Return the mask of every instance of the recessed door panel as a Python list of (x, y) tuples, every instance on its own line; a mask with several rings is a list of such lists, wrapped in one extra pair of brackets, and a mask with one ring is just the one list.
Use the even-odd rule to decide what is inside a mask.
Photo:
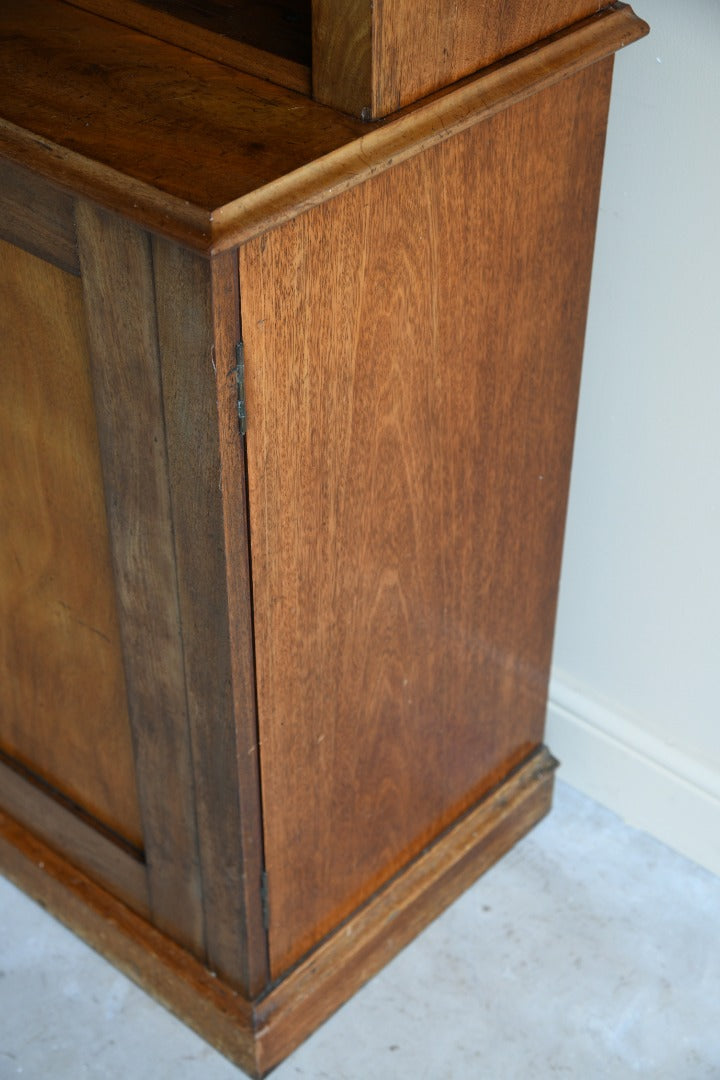
[(86, 342), (81, 280), (11, 245), (0, 244), (0, 620), (0, 750), (89, 816), (139, 848), (142, 842), (102, 484)]

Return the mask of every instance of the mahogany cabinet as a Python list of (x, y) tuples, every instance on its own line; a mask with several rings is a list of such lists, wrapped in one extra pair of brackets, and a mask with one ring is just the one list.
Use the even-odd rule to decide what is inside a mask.
[[(269, 71), (257, 73), (258, 40), (217, 58), (217, 23), (184, 24), (182, 4), (130, 3), (121, 22), (110, 0), (30, 0), (0, 16), (0, 862), (8, 874), (250, 1073), (264, 1074), (537, 821), (550, 806), (553, 762), (541, 741), (613, 53), (648, 30), (623, 4), (504, 5), (503, 38), (489, 4), (484, 26), (443, 24), (442, 32), (474, 44), (477, 73), (373, 123), (328, 106)], [(379, 58), (392, 26), (372, 37), (371, 76), (399, 80), (403, 69)], [(332, 36), (339, 7), (320, 0), (312, 8), (312, 40)], [(414, 87), (375, 93), (372, 116), (427, 91), (425, 75)], [(400, 2), (395, 10), (397, 34), (415, 18)], [(429, 66), (440, 30), (428, 21)], [(554, 7), (551, 27), (532, 20)], [(312, 79), (327, 54), (315, 49)]]

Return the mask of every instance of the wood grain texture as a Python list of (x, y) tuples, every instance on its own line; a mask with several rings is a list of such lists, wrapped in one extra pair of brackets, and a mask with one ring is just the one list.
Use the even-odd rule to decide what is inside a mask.
[[(301, 97), (195, 57), (189, 64), (185, 52), (108, 24), (95, 42), (96, 18), (90, 25), (56, 24), (58, 6), (50, 0), (31, 0), (20, 10), (0, 10), (0, 98), (4, 102), (0, 128), (0, 152), (58, 184), (125, 214), (137, 223), (205, 252), (228, 249), (470, 127), (589, 66), (648, 33), (648, 27), (627, 5), (615, 4), (531, 50), (408, 109), (389, 120), (371, 125), (342, 116)], [(76, 44), (91, 37), (104, 77), (85, 65)], [(60, 86), (62, 125), (56, 122)]]
[(375, 28), (372, 79), (372, 117), (384, 116), (422, 97), (526, 47), (608, 6), (605, 0), (507, 0), (502, 3), (481, 3), (471, 0), (383, 0), (374, 9)]
[(157, 333), (152, 255), (149, 237), (134, 227), (79, 201), (77, 209), (78, 238), (106, 502), (111, 542), (130, 717), (134, 741), (137, 779), (149, 880), (150, 907), (155, 925), (198, 954), (204, 955), (204, 933), (192, 762), (181, 635)]
[[(132, 205), (125, 179), (138, 181), (171, 197), (203, 210), (206, 218), (215, 208), (325, 154), (362, 134), (363, 125), (295, 93), (56, 0), (25, 0), (22, 5), (0, 5), (0, 97), (3, 120), (114, 171), (117, 202)], [(62, 162), (55, 154), (54, 169), (62, 174)]]
[(532, 750), (541, 740), (611, 69), (611, 61), (582, 73), (351, 191), (241, 249), (240, 276), (246, 348), (247, 436), (266, 864), (269, 876), (271, 972), (277, 977)]
[(0, 241), (0, 323), (4, 352), (0, 368), (0, 731), (0, 749), (22, 763), (110, 829), (139, 847), (143, 841), (137, 798), (126, 696), (86, 340), (81, 285), (77, 278), (13, 246)]
[(310, 64), (310, 33), (303, 23), (300, 4), (284, 4), (281, 8), (289, 8), (288, 17), (297, 12), (297, 19), (283, 18), (283, 10), (270, 11), (276, 17), (267, 19), (268, 5), (257, 3), (238, 5), (219, 4), (199, 6), (193, 3), (149, 3), (138, 0), (124, 0), (120, 6), (116, 0), (71, 0), (73, 5), (87, 11), (106, 16), (127, 26), (243, 71), (305, 94), (311, 91)]
[(258, 1075), (254, 1049), (252, 1005), (212, 974), (195, 958), (58, 855), (8, 816), (0, 812), (0, 867), (5, 875), (133, 980), (197, 1031), (204, 1038), (251, 1075)]
[(72, 197), (55, 188), (27, 170), (8, 161), (0, 161), (0, 238), (26, 250), (70, 273), (80, 275), (75, 237), (74, 216), (74, 202)]
[(417, 858), (256, 1005), (257, 1055), (260, 1072), (266, 1074), (391, 959), (534, 826), (550, 810), (555, 762), (544, 748)]
[(372, 31), (382, 17), (382, 7), (367, 0), (312, 0), (312, 90), (316, 100), (366, 120), (376, 116), (373, 79), (376, 63), (376, 47)]
[(550, 808), (553, 763), (545, 751), (534, 757), (445, 835), (286, 979), (253, 1004), (229, 989), (221, 979), (214, 978), (195, 960), (0, 812), (0, 866), (5, 874), (249, 1074), (263, 1077), (465, 888), (525, 834)]
[(213, 249), (218, 250), (247, 240), (296, 216), (300, 212), (327, 200), (432, 147), (553, 86), (603, 60), (648, 33), (650, 28), (625, 4), (615, 4), (570, 29), (542, 42), (536, 49), (528, 51), (405, 110), (386, 121), (367, 126), (367, 134), (307, 167), (277, 180), (213, 212)]
[(99, 828), (97, 820), (84, 813), (67, 799), (59, 797), (55, 790), (12, 761), (0, 754), (0, 806), (96, 881), (141, 915), (148, 916), (147, 881), (142, 853), (106, 829)]
[(552, 4), (538, 0), (506, 0), (501, 4), (478, 3), (474, 0), (379, 0), (313, 0), (313, 93), (317, 100), (367, 120), (383, 117), (540, 40), (608, 6), (605, 0), (556, 0)]
[[(189, 719), (193, 753), (194, 788), (199, 840), (207, 964), (230, 984), (256, 995), (267, 983), (267, 958), (261, 906), (261, 841), (254, 686), (252, 675), (252, 630), (249, 582), (233, 580), (247, 570), (247, 530), (237, 511), (244, 517), (244, 462), (234, 464), (230, 478), (221, 471), (218, 405), (228, 410), (234, 427), (229, 437), (241, 449), (238, 431), (235, 344), (240, 338), (236, 258), (227, 255), (212, 270), (209, 261), (160, 239), (153, 242), (153, 261), (173, 525)], [(229, 553), (240, 565), (231, 569), (226, 563), (223, 497), (227, 500), (235, 534)], [(228, 603), (228, 574), (233, 592), (233, 635), (231, 639)], [(233, 652), (243, 667), (241, 679), (233, 681)]]

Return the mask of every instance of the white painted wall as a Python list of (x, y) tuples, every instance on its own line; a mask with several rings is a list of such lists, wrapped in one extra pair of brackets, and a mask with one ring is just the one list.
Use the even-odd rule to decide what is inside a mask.
[(565, 779), (720, 874), (720, 0), (634, 0), (635, 10), (652, 25), (650, 37), (620, 53), (616, 60), (556, 636), (547, 744), (562, 761)]

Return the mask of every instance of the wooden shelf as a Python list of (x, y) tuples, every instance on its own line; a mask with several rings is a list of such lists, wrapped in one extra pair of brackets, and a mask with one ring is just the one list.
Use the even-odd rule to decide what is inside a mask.
[(219, 0), (208, 0), (202, 3), (191, 0), (125, 0), (120, 4), (115, 0), (71, 0), (75, 7), (116, 20), (123, 25), (151, 35), (203, 56), (308, 95), (312, 93), (311, 70), (311, 5), (305, 0), (284, 0), (280, 3), (264, 2), (260, 0), (236, 0), (230, 3)]

